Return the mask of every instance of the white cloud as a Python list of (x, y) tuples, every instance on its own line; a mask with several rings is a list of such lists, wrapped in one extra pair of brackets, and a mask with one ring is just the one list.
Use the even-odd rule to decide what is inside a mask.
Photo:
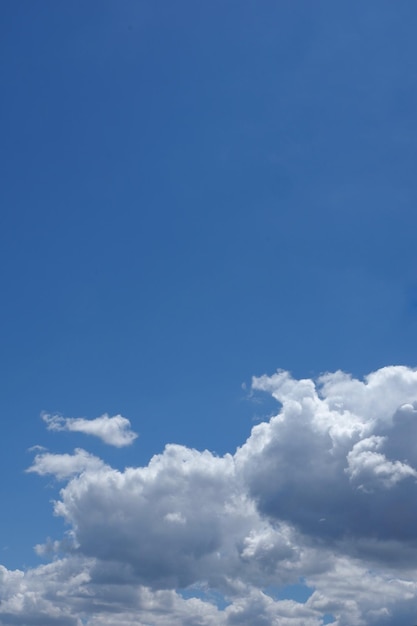
[(337, 626), (367, 626), (371, 624), (377, 626), (410, 626), (416, 622), (415, 617), (417, 613), (417, 584), (415, 580), (416, 570), (408, 572), (408, 579), (398, 577), (389, 567), (379, 571), (369, 568), (358, 560), (334, 555), (333, 560), (333, 566), (325, 571), (310, 575), (309, 582), (315, 586), (315, 591), (307, 602), (308, 606), (317, 610), (333, 614), (337, 619)]
[(115, 447), (122, 447), (131, 445), (138, 435), (131, 430), (131, 425), (129, 420), (121, 415), (117, 415), (112, 417), (106, 414), (91, 420), (80, 418), (67, 418), (57, 415), (50, 415), (44, 412), (41, 417), (47, 425), (47, 429), (53, 431), (63, 431), (78, 432), (95, 436), (99, 438), (104, 442)]
[[(316, 383), (311, 380), (294, 381), (286, 372), (254, 379), (253, 388), (271, 393), (282, 405), (281, 411), (267, 423), (255, 426), (249, 438), (236, 454), (236, 463), (262, 513), (272, 520), (286, 520), (307, 535), (318, 540), (342, 542), (347, 536), (356, 540), (375, 538), (381, 542), (381, 559), (384, 554), (384, 541), (414, 542), (417, 538), (417, 486), (415, 480), (417, 464), (417, 449), (413, 442), (417, 433), (417, 412), (411, 412), (404, 404), (412, 404), (417, 398), (417, 371), (402, 367), (388, 367), (375, 372), (362, 381), (356, 380), (340, 372), (325, 375)], [(365, 493), (359, 486), (370, 487), (372, 482), (373, 493)], [(397, 503), (396, 507), (388, 507), (391, 499)], [(377, 443), (381, 450), (369, 449)], [(350, 540), (345, 547), (350, 550), (353, 544)]]
[(351, 481), (366, 491), (372, 491), (379, 486), (390, 488), (403, 479), (412, 477), (416, 479), (417, 475), (416, 470), (406, 464), (399, 461), (391, 462), (382, 454), (377, 452), (384, 444), (384, 437), (377, 436), (373, 436), (362, 440), (355, 444), (347, 456), (348, 467), (345, 470), (349, 476)]
[(122, 562), (129, 565), (134, 575), (141, 583), (157, 588), (183, 587), (204, 580), (209, 580), (211, 584), (226, 585), (225, 577), (233, 574), (239, 567), (240, 559), (238, 547), (259, 519), (253, 502), (246, 498), (241, 484), (235, 474), (233, 458), (230, 454), (220, 459), (207, 451), (201, 452), (170, 444), (161, 455), (155, 455), (146, 468), (127, 468), (123, 473), (108, 467), (100, 471), (86, 472), (70, 482), (61, 492), (61, 500), (56, 503), (54, 511), (77, 529), (77, 539), (82, 553), (106, 561)]
[[(37, 454), (30, 471), (43, 475), (52, 474), (67, 481), (55, 503), (55, 513), (66, 520), (73, 540), (68, 556), (23, 573), (2, 571), (0, 626), (32, 624), (80, 625), (225, 626), (319, 626), (325, 613), (335, 616), (334, 626), (409, 626), (417, 614), (417, 485), (417, 409), (417, 372), (403, 366), (380, 369), (361, 382), (338, 371), (314, 380), (295, 381), (285, 371), (253, 380), (253, 389), (269, 392), (282, 404), (278, 414), (269, 421), (255, 426), (246, 442), (232, 455), (220, 456), (170, 444), (146, 466), (116, 470), (82, 449), (71, 455)], [(275, 592), (283, 585), (298, 583), (301, 577), (313, 591), (305, 603), (281, 598)], [(52, 541), (37, 548), (39, 554), (65, 550), (65, 541)], [(199, 597), (185, 599), (177, 592), (183, 588)]]
[(52, 475), (61, 480), (86, 471), (88, 470), (93, 473), (98, 471), (105, 466), (102, 460), (82, 449), (76, 449), (73, 454), (61, 454), (43, 453), (36, 455), (33, 464), (25, 471), (45, 475)]

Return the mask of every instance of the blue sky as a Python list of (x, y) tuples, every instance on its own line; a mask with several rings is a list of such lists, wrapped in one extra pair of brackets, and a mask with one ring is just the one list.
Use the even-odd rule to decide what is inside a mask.
[[(82, 524), (68, 508), (64, 516), (53, 516), (52, 503), (63, 483), (26, 473), (37, 452), (27, 450), (36, 444), (59, 456), (81, 447), (114, 468), (143, 467), (170, 442), (223, 456), (243, 446), (253, 426), (278, 413), (276, 383), (252, 386), (252, 378), (286, 369), (297, 379), (316, 379), (322, 373), (343, 370), (358, 378), (390, 365), (416, 366), (417, 315), (416, 186), (417, 104), (417, 6), (412, 2), (280, 2), (108, 1), (4, 1), (0, 9), (1, 220), (2, 328), (1, 354), (3, 434), (0, 440), (1, 482), (0, 561), (9, 570), (39, 567), (43, 560), (32, 548)], [(103, 414), (124, 416), (138, 437), (129, 447), (114, 447), (81, 431), (54, 432), (40, 416), (41, 412), (92, 421)], [(265, 520), (291, 490), (262, 499), (261, 479), (244, 479)], [(354, 447), (344, 455), (354, 485), (363, 451)], [(390, 456), (392, 477), (384, 483), (389, 488), (411, 472), (394, 464), (405, 456)], [(214, 617), (215, 623), (246, 624), (242, 606), (236, 616)], [(289, 513), (288, 522), (311, 538), (306, 522)], [(268, 607), (264, 624), (272, 623), (281, 608)], [(264, 587), (297, 584), (285, 579), (266, 580)], [(90, 615), (82, 623), (118, 624)], [(381, 441), (371, 439), (368, 452), (377, 456)], [(234, 594), (212, 581), (212, 593)], [(393, 620), (400, 625), (404, 609), (400, 601)], [(413, 392), (398, 399), (398, 406), (413, 402)], [(71, 477), (65, 486), (69, 494), (81, 477)], [(337, 625), (351, 624), (341, 608)], [(8, 626), (13, 618), (3, 614), (0, 623)], [(306, 494), (296, 489), (301, 508)], [(382, 428), (369, 437), (386, 437)], [(343, 388), (347, 404), (352, 392)], [(25, 624), (23, 614), (12, 623)], [(314, 589), (315, 574), (306, 582)], [(61, 422), (64, 431), (75, 422)], [(153, 625), (164, 623), (144, 616)]]

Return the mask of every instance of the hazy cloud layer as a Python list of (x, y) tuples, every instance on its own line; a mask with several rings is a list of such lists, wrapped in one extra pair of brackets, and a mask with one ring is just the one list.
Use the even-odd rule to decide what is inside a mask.
[[(316, 380), (294, 380), (286, 371), (253, 379), (253, 390), (270, 393), (281, 404), (275, 417), (254, 427), (248, 439), (236, 452), (222, 457), (170, 444), (146, 466), (116, 470), (81, 448), (70, 455), (39, 452), (29, 470), (42, 475), (50, 474), (66, 481), (54, 506), (54, 513), (63, 517), (71, 529), (66, 537), (36, 547), (38, 554), (55, 553), (53, 562), (25, 572), (0, 571), (0, 625), (29, 624), (138, 626), (215, 626), (317, 626), (330, 621), (336, 626), (411, 626), (417, 618), (417, 483), (417, 371), (404, 367), (388, 367), (373, 373), (361, 382), (339, 371)], [(305, 603), (286, 599), (278, 589), (303, 580), (311, 592)], [(67, 420), (46, 419), (49, 428), (68, 431)]]
[(107, 444), (117, 447), (122, 447), (131, 445), (138, 435), (131, 430), (131, 425), (129, 420), (121, 415), (117, 415), (112, 417), (106, 414), (91, 420), (80, 418), (67, 418), (57, 415), (50, 415), (44, 412), (41, 417), (47, 425), (47, 429), (53, 431), (63, 431), (78, 432), (98, 437)]

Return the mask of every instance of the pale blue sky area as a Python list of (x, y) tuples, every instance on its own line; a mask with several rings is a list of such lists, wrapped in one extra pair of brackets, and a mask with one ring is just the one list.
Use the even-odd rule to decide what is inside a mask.
[(40, 411), (91, 419), (105, 413), (126, 415), (139, 437), (130, 449), (110, 449), (92, 439), (87, 448), (117, 467), (144, 464), (169, 441), (224, 454), (244, 442), (256, 420), (267, 418), (277, 405), (249, 394), (251, 378), (283, 368), (302, 378), (341, 368), (358, 376), (392, 363), (416, 366), (417, 318), (417, 113), (417, 3), (409, 1), (207, 1), (7, 0), (0, 6), (1, 162), (0, 206), (2, 435), (0, 439), (0, 502), (7, 502), (0, 517), (1, 562), (10, 568), (39, 562), (32, 546), (62, 531), (62, 521), (52, 516), (50, 500), (58, 494), (56, 483), (24, 472), (34, 456), (26, 450), (35, 443), (63, 453), (87, 445), (83, 434), (46, 432)]

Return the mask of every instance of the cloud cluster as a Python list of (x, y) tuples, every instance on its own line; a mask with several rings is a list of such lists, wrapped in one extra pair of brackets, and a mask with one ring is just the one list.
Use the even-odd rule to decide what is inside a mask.
[[(280, 405), (276, 416), (254, 427), (246, 442), (233, 453), (221, 457), (170, 443), (144, 467), (130, 467), (120, 472), (80, 448), (72, 455), (38, 452), (29, 471), (66, 480), (53, 509), (70, 526), (68, 537), (37, 548), (38, 553), (56, 552), (51, 563), (23, 572), (0, 571), (0, 624), (4, 626), (32, 624), (138, 626), (236, 626), (317, 626), (330, 623), (336, 626), (411, 626), (417, 619), (417, 371), (404, 367), (386, 367), (359, 381), (341, 372), (324, 375), (317, 380), (294, 380), (286, 371), (253, 379), (253, 391), (270, 393)], [(55, 430), (81, 430), (73, 421), (47, 417), (46, 423)], [(308, 600), (285, 599), (285, 586), (301, 583)]]

